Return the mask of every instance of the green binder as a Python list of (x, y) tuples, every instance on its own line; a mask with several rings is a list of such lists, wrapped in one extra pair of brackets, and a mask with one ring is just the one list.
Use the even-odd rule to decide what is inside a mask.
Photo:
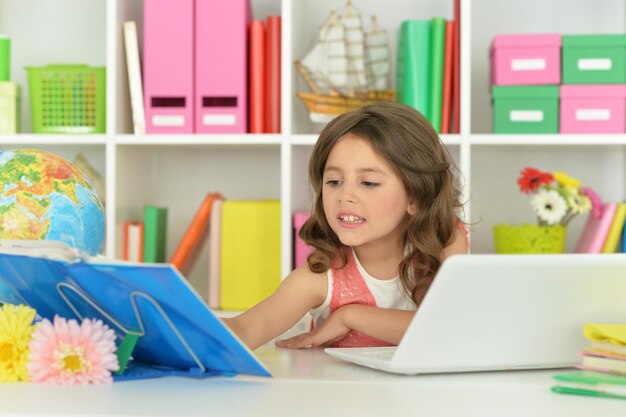
[(402, 22), (400, 32), (398, 47), (398, 54), (396, 70), (396, 79), (397, 101), (406, 104), (418, 110), (429, 120), (431, 107), (430, 102), (431, 92), (430, 88), (431, 30), (431, 22), (427, 20), (407, 20)]
[(166, 240), (167, 218), (167, 208), (159, 207), (151, 205), (144, 205), (144, 230), (143, 253), (143, 262), (165, 262), (166, 256)]
[(430, 61), (431, 71), (431, 86), (430, 115), (429, 120), (438, 134), (441, 130), (443, 83), (445, 36), (445, 32), (446, 20), (443, 18), (433, 18), (431, 22), (432, 29), (431, 40), (431, 57)]

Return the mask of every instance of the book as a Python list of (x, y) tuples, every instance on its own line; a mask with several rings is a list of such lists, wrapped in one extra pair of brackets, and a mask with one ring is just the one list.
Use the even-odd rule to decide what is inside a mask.
[(267, 16), (266, 30), (265, 63), (266, 67), (265, 72), (266, 83), (265, 88), (265, 133), (281, 133), (281, 45), (282, 41), (281, 28), (282, 16)]
[(430, 72), (431, 82), (430, 116), (429, 120), (437, 133), (441, 133), (443, 75), (444, 69), (444, 58), (445, 42), (446, 22), (444, 18), (433, 18), (431, 22), (431, 51), (430, 64), (431, 68)]
[(144, 205), (144, 241), (143, 246), (144, 250), (143, 257), (145, 262), (165, 262), (166, 256), (167, 221), (167, 208), (150, 205)]
[(213, 204), (216, 199), (222, 198), (219, 193), (208, 193), (202, 201), (173, 254), (170, 258), (169, 262), (175, 266), (185, 275), (189, 273), (205, 240), (208, 236), (208, 224)]
[(445, 27), (445, 37), (444, 60), (443, 81), (441, 119), (441, 133), (446, 134), (451, 133), (451, 121), (450, 119), (452, 103), (453, 72), (454, 60), (454, 53), (453, 49), (454, 39), (454, 22), (448, 20)]
[(130, 335), (137, 338), (128, 366), (121, 374), (113, 376), (115, 380), (147, 378), (175, 375), (200, 378), (223, 375), (246, 374), (262, 376), (271, 376), (254, 355), (213, 313), (181, 274), (172, 265), (137, 263), (89, 256), (62, 243), (41, 240), (37, 241), (0, 241), (0, 280), (41, 317), (51, 320), (57, 315), (69, 319), (93, 318), (102, 320), (114, 330), (119, 343)]
[(267, 130), (265, 129), (266, 115), (266, 65), (265, 61), (266, 57), (265, 25), (263, 20), (255, 20), (250, 23), (249, 68), (248, 72), (249, 82), (249, 116), (248, 131), (251, 133), (263, 133)]
[(221, 231), (221, 217), (223, 200), (219, 199), (214, 202), (210, 218), (209, 235), (208, 288), (208, 304), (210, 308), (220, 309), (220, 275)]
[(281, 278), (280, 219), (280, 200), (240, 201), (228, 200), (223, 202), (222, 208), (220, 268), (220, 309), (225, 310), (246, 310), (271, 295), (278, 286)]
[(143, 262), (143, 241), (144, 237), (143, 226), (143, 222), (125, 222), (123, 225), (123, 259), (128, 261), (139, 262)]
[(626, 357), (617, 355), (607, 354), (586, 350), (581, 352), (582, 360), (582, 364), (576, 367), (581, 369), (590, 370), (601, 372), (614, 373), (626, 375)]
[(461, 63), (460, 54), (460, 41), (461, 19), (460, 0), (454, 0), (454, 17), (453, 21), (455, 27), (454, 32), (453, 51), (454, 56), (452, 99), (452, 126), (451, 133), (460, 133), (460, 97), (461, 93), (460, 86), (460, 67)]
[(626, 356), (626, 324), (585, 324), (583, 331), (584, 336), (590, 341), (592, 350), (601, 352)]
[(412, 107), (421, 112), (430, 121), (431, 79), (430, 75), (431, 43), (431, 22), (427, 20), (406, 20), (401, 23), (398, 45), (396, 72), (397, 101)]
[(608, 203), (603, 206), (601, 217), (597, 218), (591, 211), (589, 214), (577, 243), (575, 251), (577, 253), (601, 253), (603, 247), (611, 224), (613, 220), (617, 205), (614, 203)]
[(133, 130), (134, 134), (139, 135), (145, 134), (145, 116), (143, 91), (140, 60), (136, 24), (134, 21), (127, 21), (123, 23), (124, 42), (126, 57), (126, 61), (130, 99), (132, 114)]
[(300, 238), (299, 234), (300, 230), (306, 221), (310, 216), (309, 212), (299, 211), (293, 214), (294, 240), (293, 238), (294, 246), (294, 268), (296, 268), (303, 264), (307, 262), (307, 258), (310, 253), (315, 249), (309, 246)]
[(198, 254), (202, 250), (202, 245), (208, 237), (208, 228), (212, 207), (215, 201), (224, 198), (218, 193), (208, 193), (204, 198), (187, 229), (180, 241), (169, 262), (175, 266), (186, 276), (190, 273), (197, 258)]
[(556, 380), (556, 384), (550, 389), (557, 393), (616, 398), (626, 399), (626, 376), (583, 370), (581, 371), (573, 372), (555, 375), (552, 377)]
[(602, 249), (602, 253), (615, 253), (617, 249), (622, 232), (624, 228), (624, 223), (626, 216), (626, 203), (618, 203), (616, 209), (613, 219), (610, 226)]

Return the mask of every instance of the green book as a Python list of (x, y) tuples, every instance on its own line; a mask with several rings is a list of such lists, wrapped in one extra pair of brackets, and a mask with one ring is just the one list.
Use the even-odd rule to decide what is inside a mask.
[(446, 20), (443, 18), (433, 18), (431, 21), (432, 32), (431, 37), (431, 57), (430, 61), (431, 71), (430, 70), (431, 78), (431, 92), (429, 120), (438, 134), (441, 130), (442, 114), (443, 84), (444, 61), (445, 47), (445, 32)]
[(397, 101), (410, 106), (421, 112), (429, 121), (431, 107), (430, 103), (431, 91), (430, 75), (431, 43), (431, 22), (427, 20), (407, 20), (402, 22), (400, 30), (396, 70), (396, 79)]
[(552, 376), (558, 383), (550, 389), (554, 392), (568, 394), (603, 397), (626, 399), (626, 375), (588, 371), (578, 371)]
[(151, 205), (144, 205), (144, 230), (143, 253), (143, 262), (165, 262), (166, 252), (167, 209), (168, 208), (159, 207)]

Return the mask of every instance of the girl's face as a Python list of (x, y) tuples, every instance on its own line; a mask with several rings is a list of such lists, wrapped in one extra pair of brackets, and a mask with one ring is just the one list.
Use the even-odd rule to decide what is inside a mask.
[(401, 245), (402, 222), (407, 212), (411, 214), (415, 212), (415, 205), (410, 201), (399, 176), (385, 159), (365, 140), (348, 132), (333, 147), (326, 162), (323, 178), (322, 195), (324, 210), (328, 223), (344, 245), (353, 246), (367, 245), (373, 247), (379, 244), (388, 245)]

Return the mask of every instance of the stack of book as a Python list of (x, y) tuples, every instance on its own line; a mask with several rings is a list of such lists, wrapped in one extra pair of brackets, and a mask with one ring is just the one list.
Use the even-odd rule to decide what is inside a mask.
[(590, 346), (581, 352), (582, 362), (578, 367), (580, 371), (556, 375), (553, 378), (558, 382), (552, 388), (553, 392), (561, 393), (626, 399), (626, 324), (587, 324), (584, 328), (585, 337), (590, 340)]
[(593, 211), (589, 213), (583, 229), (578, 240), (575, 251), (577, 253), (619, 253), (626, 252), (626, 239), (624, 239), (626, 214), (626, 202), (610, 203), (602, 204), (602, 209), (598, 212), (594, 213)]

